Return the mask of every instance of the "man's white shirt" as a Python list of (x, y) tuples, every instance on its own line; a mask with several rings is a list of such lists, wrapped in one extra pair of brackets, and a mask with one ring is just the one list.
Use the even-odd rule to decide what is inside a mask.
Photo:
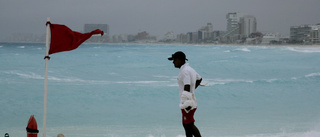
[[(180, 106), (181, 108), (181, 103), (185, 102), (185, 97), (181, 97), (183, 96), (184, 88), (185, 85), (190, 85), (190, 92), (192, 96), (192, 100), (194, 101), (194, 106), (191, 107), (196, 108), (197, 104), (197, 102), (195, 96), (195, 91), (196, 81), (201, 79), (201, 77), (194, 69), (189, 66), (189, 63), (186, 63), (180, 67), (180, 71), (177, 79), (178, 81), (179, 88), (180, 102)], [(188, 94), (184, 94), (184, 95), (189, 96)]]

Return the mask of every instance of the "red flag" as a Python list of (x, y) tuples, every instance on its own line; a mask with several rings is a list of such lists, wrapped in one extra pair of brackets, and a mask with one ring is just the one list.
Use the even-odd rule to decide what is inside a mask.
[(51, 34), (51, 42), (50, 47), (49, 54), (57, 53), (58, 52), (69, 51), (75, 49), (85, 41), (95, 34), (99, 34), (103, 35), (103, 31), (97, 29), (89, 33), (82, 33), (74, 31), (71, 30), (71, 29), (64, 25), (56, 24), (52, 24), (48, 23), (50, 24)]

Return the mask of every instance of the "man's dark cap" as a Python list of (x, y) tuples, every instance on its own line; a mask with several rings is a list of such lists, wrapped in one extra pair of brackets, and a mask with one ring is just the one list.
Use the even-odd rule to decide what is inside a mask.
[(188, 62), (188, 59), (186, 59), (186, 55), (181, 51), (179, 51), (173, 54), (172, 55), (172, 56), (167, 59), (170, 60), (179, 59), (182, 60), (187, 60)]

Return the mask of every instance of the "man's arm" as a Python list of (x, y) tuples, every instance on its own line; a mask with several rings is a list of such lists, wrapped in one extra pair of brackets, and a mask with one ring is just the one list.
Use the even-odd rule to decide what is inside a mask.
[(202, 80), (202, 77), (201, 79), (196, 81), (195, 89), (196, 88), (200, 85), (200, 84)]
[(190, 85), (184, 85), (184, 91), (186, 91), (190, 92)]
[[(184, 90), (190, 92), (190, 85), (184, 85)], [(196, 81), (195, 88), (197, 88), (200, 84), (202, 80), (202, 77), (201, 79)]]
[[(186, 91), (190, 92), (190, 85), (184, 85), (184, 91)], [(189, 106), (185, 109), (189, 111), (189, 110), (193, 107)]]

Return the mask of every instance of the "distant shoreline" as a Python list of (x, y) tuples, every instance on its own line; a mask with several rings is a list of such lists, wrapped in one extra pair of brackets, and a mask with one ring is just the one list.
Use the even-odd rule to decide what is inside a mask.
[(274, 44), (267, 45), (263, 44), (264, 45), (260, 44), (253, 45), (247, 44), (207, 44), (209, 43), (203, 44), (194, 44), (178, 43), (83, 43), (86, 44), (114, 44), (119, 45), (123, 44), (130, 45), (174, 45), (191, 46), (244, 46), (261, 47), (320, 47), (320, 44), (314, 45), (303, 45), (287, 44), (278, 45)]
[[(284, 44), (280, 45), (276, 44), (267, 44), (269, 45), (263, 44), (255, 44), (257, 45), (249, 44), (215, 44), (203, 43), (205, 44), (197, 43), (192, 44), (180, 43), (145, 43), (133, 43), (135, 42), (129, 43), (96, 43), (86, 42), (82, 44), (112, 44), (119, 45), (123, 44), (128, 45), (181, 45), (198, 46), (247, 46), (260, 47), (258, 46), (265, 47), (320, 47), (320, 44), (307, 45), (289, 44)], [(34, 43), (35, 44), (45, 44), (45, 42), (0, 42), (0, 44), (5, 43), (14, 43), (21, 44), (25, 43), (30, 44)]]

